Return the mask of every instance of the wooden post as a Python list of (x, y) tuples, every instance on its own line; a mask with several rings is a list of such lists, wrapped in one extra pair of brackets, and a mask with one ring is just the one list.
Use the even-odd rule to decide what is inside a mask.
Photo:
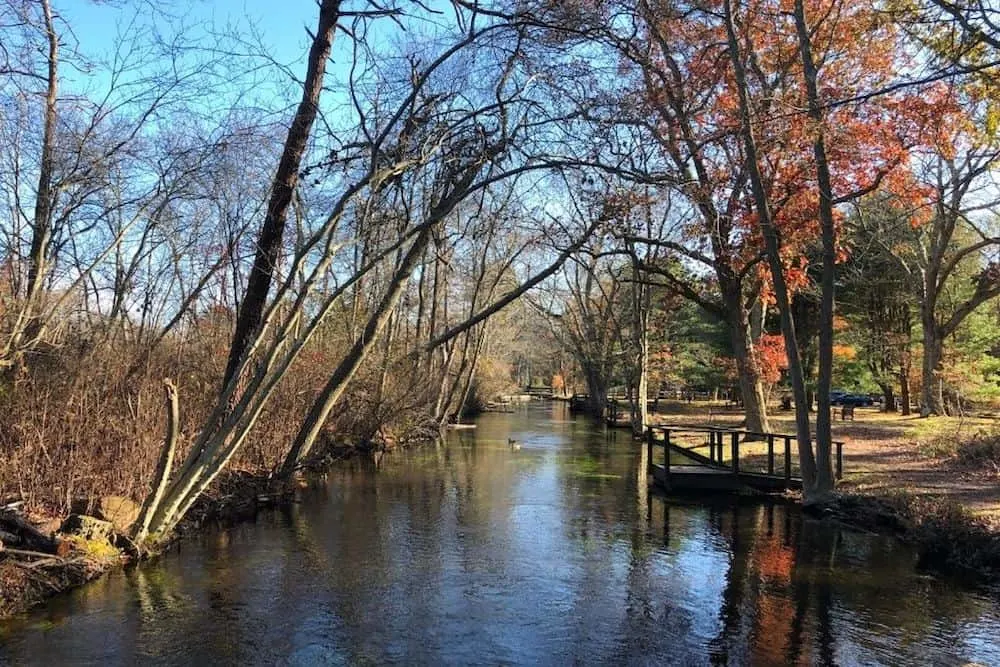
[(788, 436), (784, 436), (784, 458), (785, 478), (786, 482), (791, 480), (791, 438)]
[(646, 435), (647, 443), (647, 474), (653, 474), (653, 462), (652, 455), (655, 435), (652, 426), (647, 431)]
[(732, 461), (731, 461), (733, 473), (735, 474), (739, 473), (739, 460), (738, 443), (739, 433), (734, 431), (731, 435), (731, 449)]
[(769, 433), (767, 437), (768, 441), (768, 475), (774, 475), (774, 435)]
[(670, 458), (671, 460), (670, 443), (670, 430), (665, 428), (664, 435), (664, 451), (665, 449), (664, 461), (665, 479), (666, 483), (665, 485), (669, 490), (670, 486), (671, 471), (670, 469), (671, 465)]
[(836, 450), (836, 479), (841, 480), (843, 476), (843, 442), (835, 442)]

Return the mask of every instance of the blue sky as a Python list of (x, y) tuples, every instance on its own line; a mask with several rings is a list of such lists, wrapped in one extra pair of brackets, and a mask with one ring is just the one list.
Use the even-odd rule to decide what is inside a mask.
[[(314, 31), (318, 18), (317, 0), (53, 0), (54, 8), (65, 23), (59, 27), (66, 45), (77, 45), (84, 56), (99, 63), (113, 53), (120, 37), (143, 35), (153, 30), (167, 37), (178, 33), (191, 48), (187, 67), (215, 57), (214, 77), (200, 76), (204, 90), (211, 91), (188, 108), (198, 108), (210, 117), (234, 108), (252, 109), (263, 119), (274, 113), (272, 120), (287, 114), (302, 94), (298, 84), (304, 77), (310, 38), (306, 30)], [(82, 94), (93, 99), (102, 97), (109, 87), (107, 68), (100, 65), (87, 73), (65, 63), (60, 69), (61, 95)], [(349, 41), (338, 33), (328, 68), (324, 106), (328, 115), (347, 99), (338, 94), (347, 75)], [(375, 23), (367, 36), (368, 43), (392, 49), (400, 32), (394, 22), (385, 18)], [(150, 55), (128, 74), (136, 78), (170, 66), (169, 59)], [(434, 29), (428, 25), (412, 25), (405, 38), (410, 39)], [(232, 57), (233, 51), (250, 57)], [(68, 47), (64, 52), (64, 60), (70, 59)], [(361, 3), (344, 3), (351, 8)]]
[[(185, 39), (202, 46), (219, 46), (226, 49), (239, 48), (225, 45), (226, 41), (212, 36), (230, 32), (250, 41), (257, 34), (269, 56), (300, 78), (304, 76), (308, 43), (307, 26), (313, 30), (317, 20), (318, 10), (315, 0), (161, 0), (119, 0), (111, 2), (94, 2), (90, 0), (54, 0), (54, 8), (70, 27), (72, 35), (63, 28), (64, 41), (77, 44), (86, 57), (99, 59), (113, 52), (119, 35), (126, 32), (134, 34), (154, 29), (165, 35), (181, 32)], [(61, 73), (65, 90), (106, 89), (106, 73), (99, 68), (88, 75), (64, 66)], [(262, 75), (267, 79), (279, 83), (287, 82), (288, 78), (275, 69)]]
[[(118, 23), (129, 20), (137, 10), (145, 21), (178, 21), (190, 26), (215, 26), (218, 30), (230, 25), (246, 28), (256, 26), (280, 60), (287, 62), (296, 59), (303, 61), (307, 44), (306, 25), (312, 30), (316, 23), (318, 10), (315, 0), (148, 0), (127, 0), (111, 3), (88, 0), (54, 0), (55, 9), (72, 27), (77, 37), (87, 50), (111, 47)], [(157, 17), (149, 8), (154, 5), (164, 16)]]

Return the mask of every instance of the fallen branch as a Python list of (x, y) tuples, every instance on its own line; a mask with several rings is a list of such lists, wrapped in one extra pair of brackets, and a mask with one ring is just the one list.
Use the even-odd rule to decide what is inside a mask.
[(51, 559), (54, 559), (62, 561), (63, 559), (50, 553), (19, 549), (6, 548), (1, 552), (5, 555), (9, 555), (31, 557)]
[(41, 533), (25, 519), (13, 511), (0, 510), (0, 526), (5, 527), (4, 532), (18, 538), (14, 540), (5, 537), (3, 541), (8, 542), (15, 542), (33, 547), (37, 550), (45, 550), (50, 556), (55, 550), (55, 543), (52, 538)]

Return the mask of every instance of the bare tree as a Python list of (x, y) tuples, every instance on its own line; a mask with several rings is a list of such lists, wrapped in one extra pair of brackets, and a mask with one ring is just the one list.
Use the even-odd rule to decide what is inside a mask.
[[(388, 259), (398, 258), (353, 345), (332, 371), (309, 412), (281, 469), (288, 475), (311, 450), (329, 414), (378, 339), (433, 236), (461, 201), (515, 176), (565, 163), (531, 143), (532, 134), (547, 122), (545, 112), (528, 95), (528, 79), (505, 67), (498, 68), (488, 95), (472, 95), (469, 81), (455, 80), (447, 70), (454, 61), (478, 46), (477, 56), (513, 62), (523, 21), (483, 17), (476, 8), (456, 8), (458, 30), (453, 29), (439, 50), (429, 56), (409, 56), (402, 72), (397, 60), (386, 84), (377, 80), (382, 59), (369, 41), (356, 39), (350, 44), (356, 61), (348, 82), (356, 126), (328, 137), (336, 146), (311, 168), (340, 190), (314, 228), (303, 229), (285, 275), (262, 313), (257, 333), (241, 355), (241, 363), (220, 392), (214, 407), (158, 504), (149, 504), (136, 539), (141, 543), (170, 531), (237, 452), (288, 369), (342, 298)], [(393, 188), (408, 193), (407, 223), (394, 238), (369, 254), (365, 265), (342, 276), (333, 289), (318, 289), (357, 240), (351, 233), (357, 222)], [(562, 254), (517, 289), (504, 294), (461, 323), (437, 335), (427, 346), (432, 348), (479, 324), (553, 271), (564, 258)], [(359, 36), (371, 17), (353, 15), (352, 33)]]

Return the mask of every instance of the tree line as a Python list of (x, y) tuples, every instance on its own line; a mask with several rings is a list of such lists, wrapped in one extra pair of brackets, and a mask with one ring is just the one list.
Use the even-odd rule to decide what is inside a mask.
[[(810, 499), (831, 492), (829, 405), (841, 319), (873, 332), (860, 346), (879, 384), (909, 392), (910, 355), (920, 331), (922, 411), (941, 414), (956, 385), (945, 369), (948, 345), (999, 292), (991, 179), (996, 143), (990, 60), (998, 34), (986, 6), (941, 3), (888, 10), (853, 0), (774, 2), (625, 0), (424, 3), (320, 0), (308, 36), (304, 77), (293, 77), (245, 32), (194, 34), (166, 13), (151, 18), (124, 2), (119, 40), (109, 52), (91, 49), (53, 0), (6, 0), (0, 9), (4, 215), (0, 217), (0, 363), (5, 417), (0, 418), (0, 489), (58, 511), (78, 495), (110, 489), (146, 501), (133, 539), (147, 546), (168, 535), (226, 469), (259, 469), (286, 480), (330, 438), (380, 441), (431, 434), (489, 396), (530, 320), (567, 351), (584, 375), (596, 410), (616, 367), (639, 397), (650, 390), (649, 370), (671, 358), (725, 348), (750, 430), (768, 431), (767, 389), (780, 359), (795, 402), (799, 451)], [(898, 72), (930, 63), (948, 75), (899, 86)]]

